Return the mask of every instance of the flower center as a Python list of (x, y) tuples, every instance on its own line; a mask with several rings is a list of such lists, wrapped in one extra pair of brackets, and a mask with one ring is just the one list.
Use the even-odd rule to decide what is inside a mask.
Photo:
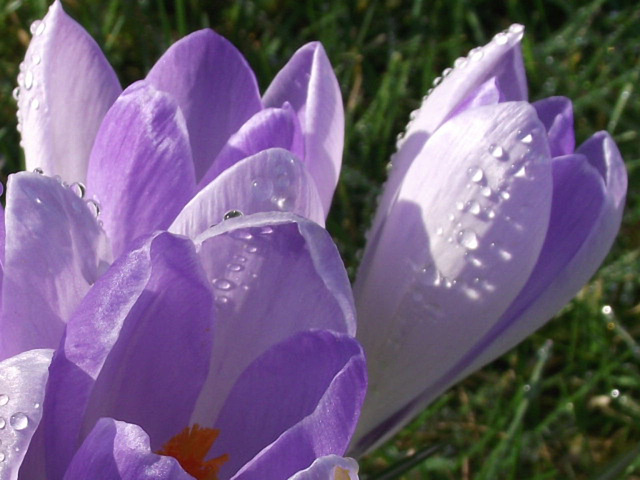
[(210, 450), (214, 442), (219, 434), (219, 430), (208, 428), (201, 428), (197, 423), (191, 427), (187, 427), (178, 434), (170, 439), (157, 453), (175, 458), (186, 472), (198, 480), (217, 480), (217, 475), (220, 468), (224, 462), (228, 461), (229, 455), (225, 454), (207, 461), (203, 460)]

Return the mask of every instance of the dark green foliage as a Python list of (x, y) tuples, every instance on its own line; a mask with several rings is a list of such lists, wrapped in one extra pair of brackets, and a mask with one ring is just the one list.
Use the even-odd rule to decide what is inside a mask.
[[(341, 1), (248, 0), (199, 2), (195, 0), (107, 0), (100, 2), (65, 0), (65, 9), (97, 39), (125, 85), (141, 78), (170, 43), (190, 32), (208, 25), (231, 40), (248, 58), (263, 89), (292, 53), (306, 41), (322, 41), (340, 79), (346, 109), (347, 129), (343, 172), (328, 224), (352, 276), (391, 156), (397, 136), (436, 76), (457, 58), (516, 21), (527, 27), (523, 46), (532, 99), (564, 94), (574, 100), (578, 143), (599, 129), (612, 131), (627, 163), (630, 175), (630, 191), (622, 231), (604, 267), (553, 322), (515, 349), (445, 394), (391, 442), (361, 462), (363, 477), (373, 478), (412, 454), (438, 444), (440, 448), (403, 477), (437, 479), (541, 479), (640, 478), (640, 346), (632, 339), (640, 337), (640, 104), (640, 8), (635, 1), (577, 1), (541, 0), (496, 2), (461, 0), (367, 0)], [(0, 156), (3, 184), (8, 174), (21, 168), (21, 153), (15, 128), (15, 103), (10, 96), (29, 37), (29, 23), (45, 14), (48, 0), (0, 0)], [(611, 305), (613, 314), (602, 314), (603, 305)]]

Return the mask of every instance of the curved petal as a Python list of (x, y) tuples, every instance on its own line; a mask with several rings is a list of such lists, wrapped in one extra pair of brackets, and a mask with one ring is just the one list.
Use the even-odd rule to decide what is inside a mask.
[[(215, 425), (221, 433), (210, 454), (214, 457), (227, 452), (229, 459), (220, 470), (221, 477), (230, 477), (264, 448), (276, 441), (283, 433), (311, 416), (306, 422), (310, 428), (304, 429), (314, 435), (314, 456), (308, 457), (309, 445), (287, 452), (287, 459), (279, 459), (277, 463), (295, 462), (297, 467), (271, 475), (262, 470), (262, 478), (285, 478), (310, 464), (317, 456), (343, 453), (354, 429), (366, 388), (366, 371), (364, 357), (361, 347), (352, 337), (327, 331), (300, 332), (277, 344), (258, 357), (241, 375), (231, 391)], [(335, 412), (325, 411), (319, 405), (335, 404)]]
[(310, 467), (297, 473), (293, 476), (288, 480), (359, 480), (358, 473), (359, 468), (357, 462), (351, 458), (346, 458), (334, 455), (329, 455), (316, 459)]
[(298, 332), (313, 328), (355, 334), (355, 314), (350, 286), (344, 267), (335, 246), (326, 230), (311, 222), (289, 214), (273, 214), (260, 214), (227, 220), (198, 238), (200, 257), (214, 290), (218, 307), (216, 329), (209, 376), (200, 396), (191, 422), (212, 426), (229, 391), (242, 371), (256, 358), (273, 345)]
[[(245, 371), (232, 391), (220, 416), (220, 443), (214, 446), (213, 452), (228, 450), (230, 454), (229, 466), (224, 465), (222, 471), (232, 475), (237, 467), (243, 466), (232, 478), (241, 479), (286, 478), (307, 467), (318, 457), (344, 453), (354, 429), (366, 389), (366, 370), (364, 356), (358, 343), (352, 337), (324, 331), (299, 333), (267, 352)], [(239, 449), (240, 458), (234, 462), (234, 453)], [(225, 428), (233, 430), (225, 437)], [(236, 427), (242, 424), (246, 429)]]
[(328, 213), (341, 168), (344, 139), (344, 112), (340, 88), (323, 46), (319, 43), (313, 42), (301, 47), (277, 75), (262, 98), (266, 107), (281, 107), (285, 102), (289, 102), (298, 115), (303, 130), (305, 145), (305, 162), (318, 188), (326, 217)]
[[(462, 57), (456, 60), (454, 67), (424, 99), (419, 109), (412, 114), (412, 119), (407, 126), (397, 146), (397, 151), (391, 158), (392, 167), (382, 195), (369, 237), (375, 242), (382, 229), (408, 170), (428, 139), (445, 121), (461, 111), (470, 102), (482, 92), (482, 86), (493, 78), (501, 101), (514, 101), (527, 100), (527, 84), (520, 43), (524, 29), (521, 25), (514, 24), (508, 31), (497, 34), (488, 45), (471, 50), (467, 58)], [(479, 101), (484, 98), (480, 94)]]
[(85, 30), (64, 12), (61, 2), (56, 0), (42, 21), (36, 21), (31, 28), (33, 37), (26, 54), (19, 80), (18, 118), (24, 147), (27, 171), (40, 167), (49, 175), (59, 175), (67, 182), (84, 182), (89, 156), (97, 131), (106, 112), (121, 92), (121, 87), (115, 74), (98, 46)]
[(174, 458), (153, 453), (150, 446), (149, 436), (139, 426), (119, 421), (109, 418), (103, 418), (98, 421), (77, 452), (64, 476), (64, 480), (83, 480), (100, 478), (102, 480), (194, 480), (185, 472)]
[(169, 93), (175, 98), (186, 119), (197, 181), (203, 176), (231, 135), (235, 132), (253, 115), (263, 108), (254, 74), (239, 51), (225, 39), (211, 30), (202, 30), (191, 34), (172, 45), (158, 61), (147, 75), (147, 80), (158, 89)]
[(226, 213), (233, 209), (248, 214), (270, 211), (287, 211), (308, 218), (324, 226), (324, 214), (315, 185), (306, 168), (292, 153), (281, 149), (269, 149), (245, 159), (226, 170), (196, 195), (184, 208), (169, 227), (169, 231), (194, 238), (213, 225), (222, 221)]
[(449, 115), (445, 121), (450, 119), (459, 114), (465, 111), (473, 108), (477, 108), (482, 106), (493, 105), (504, 102), (504, 95), (501, 91), (496, 77), (491, 77), (480, 85), (465, 98)]
[(7, 190), (6, 237), (2, 314), (0, 326), (2, 351), (0, 357), (4, 358), (32, 348), (54, 348), (58, 346), (65, 323), (81, 299), (112, 259), (107, 240), (96, 219), (86, 204), (72, 191), (51, 178), (33, 173), (22, 172), (9, 177)]
[(571, 100), (565, 97), (557, 96), (548, 98), (535, 102), (532, 104), (536, 110), (539, 118), (545, 127), (547, 134), (552, 157), (567, 155), (573, 153), (575, 148), (575, 139), (573, 121), (573, 109)]
[[(536, 267), (525, 287), (487, 337), (483, 339), (469, 357), (474, 363), (465, 365), (465, 371), (460, 377), (482, 366), (517, 344), (544, 324), (572, 298), (596, 271), (610, 249), (620, 226), (627, 183), (626, 171), (620, 154), (612, 138), (605, 132), (599, 132), (583, 145), (575, 155), (554, 159), (554, 196), (549, 232)], [(607, 165), (604, 178), (594, 165)]]
[(138, 82), (125, 90), (108, 112), (98, 133), (91, 156), (87, 177), (89, 195), (94, 197), (101, 205), (101, 218), (116, 256), (123, 252), (131, 241), (142, 235), (168, 227), (182, 208), (195, 193), (195, 176), (185, 121), (177, 105), (170, 95), (159, 91), (146, 82)]
[[(361, 328), (357, 334), (367, 353), (371, 386), (356, 436), (359, 441), (378, 425), (439, 378), (490, 328), (520, 291), (531, 274), (546, 235), (551, 205), (552, 182), (549, 152), (543, 128), (533, 108), (525, 102), (508, 102), (465, 111), (442, 126), (429, 140), (412, 165), (401, 187), (377, 246), (366, 249), (355, 287), (355, 294)], [(522, 134), (531, 133), (531, 141), (522, 142)]]
[(46, 436), (48, 478), (60, 479), (74, 452), (101, 416), (110, 416), (139, 424), (151, 435), (153, 449), (157, 449), (187, 425), (195, 400), (207, 374), (210, 354), (213, 305), (211, 292), (191, 242), (187, 239), (160, 232), (117, 260), (88, 293), (67, 325), (66, 335), (51, 366), (46, 398), (44, 423)]
[(53, 354), (53, 350), (30, 350), (0, 362), (0, 452), (2, 460), (0, 464), (0, 477), (4, 480), (16, 480), (24, 457), (29, 447), (32, 438), (40, 422), (42, 415), (42, 406), (48, 374), (48, 369)]
[(230, 138), (216, 158), (212, 165), (199, 183), (199, 189), (204, 188), (221, 173), (245, 158), (271, 148), (282, 148), (289, 151), (299, 158), (304, 160), (304, 141), (299, 121), (291, 106), (287, 103), (281, 108), (267, 108), (257, 113), (252, 117), (234, 134)]

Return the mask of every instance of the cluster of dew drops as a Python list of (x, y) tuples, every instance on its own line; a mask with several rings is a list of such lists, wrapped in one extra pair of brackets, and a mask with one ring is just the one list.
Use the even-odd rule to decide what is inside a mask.
[[(19, 73), (17, 78), (18, 86), (13, 89), (12, 96), (18, 102), (23, 95), (30, 95), (31, 99), (28, 106), (32, 109), (36, 111), (40, 109), (42, 103), (38, 94), (33, 91), (40, 87), (37, 80), (38, 76), (34, 72), (40, 66), (42, 59), (39, 54), (34, 53), (19, 64)], [(45, 32), (46, 26), (44, 20), (35, 20), (30, 27), (30, 31), (34, 38), (41, 35)], [(21, 133), (23, 129), (23, 113), (19, 110), (17, 116), (17, 130)], [(21, 147), (23, 145), (21, 140)]]
[[(18, 410), (9, 417), (8, 421), (2, 416), (0, 416), (0, 430), (10, 428), (19, 433), (20, 432), (26, 430), (29, 426), (29, 417), (24, 413)], [(10, 396), (4, 393), (0, 395), (0, 408), (3, 408), (10, 404), (11, 400)], [(5, 452), (0, 451), (0, 462), (4, 462), (6, 460), (7, 456)], [(39, 403), (34, 403), (33, 408), (37, 409), (41, 408)], [(15, 451), (19, 452), (19, 447), (15, 447)]]

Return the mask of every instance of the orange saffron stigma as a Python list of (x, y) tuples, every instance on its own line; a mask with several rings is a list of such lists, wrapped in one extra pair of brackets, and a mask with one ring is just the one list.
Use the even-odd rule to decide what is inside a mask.
[(157, 453), (175, 458), (186, 472), (198, 480), (218, 480), (217, 474), (220, 468), (229, 458), (228, 453), (210, 460), (205, 461), (204, 458), (208, 453), (219, 434), (219, 430), (208, 428), (201, 428), (198, 424), (194, 424), (191, 428), (187, 427), (178, 434), (170, 439)]

